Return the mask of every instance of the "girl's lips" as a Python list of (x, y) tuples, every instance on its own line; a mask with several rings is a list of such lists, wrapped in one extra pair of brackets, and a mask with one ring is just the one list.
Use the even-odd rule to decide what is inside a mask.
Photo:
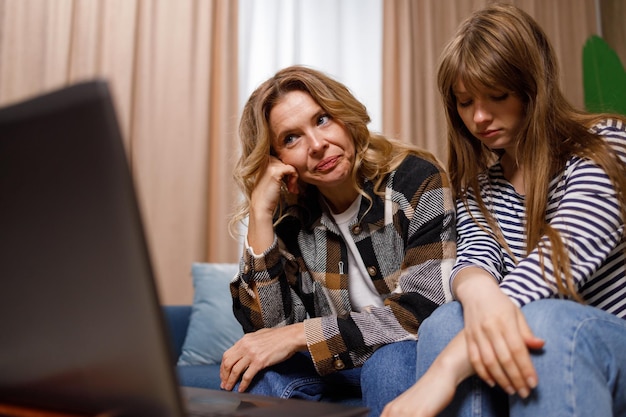
[(333, 169), (336, 164), (339, 158), (339, 156), (334, 156), (326, 158), (318, 163), (315, 167), (315, 171), (327, 171)]
[(501, 129), (491, 129), (493, 130), (488, 130), (482, 131), (477, 133), (478, 136), (486, 138), (491, 138), (499, 134), (500, 130)]

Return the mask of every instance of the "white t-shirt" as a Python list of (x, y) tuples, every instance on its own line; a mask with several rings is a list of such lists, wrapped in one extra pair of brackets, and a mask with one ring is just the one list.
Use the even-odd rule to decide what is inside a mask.
[(383, 300), (376, 290), (368, 273), (366, 267), (353, 239), (352, 233), (349, 226), (356, 220), (362, 197), (360, 194), (347, 210), (339, 214), (331, 213), (335, 221), (339, 228), (348, 248), (348, 261), (349, 293), (353, 310), (359, 312), (367, 310), (371, 307), (380, 307), (384, 306)]

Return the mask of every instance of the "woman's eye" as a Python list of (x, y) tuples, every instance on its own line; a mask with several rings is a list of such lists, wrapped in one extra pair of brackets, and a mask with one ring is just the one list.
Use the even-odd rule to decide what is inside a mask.
[(293, 134), (289, 134), (291, 135), (286, 135), (283, 140), (284, 145), (288, 145), (294, 142), (297, 138), (297, 136)]
[(468, 100), (464, 101), (457, 101), (458, 106), (464, 108), (469, 106), (473, 103), (472, 102), (471, 100)]
[(331, 119), (330, 115), (324, 114), (323, 115), (319, 116), (317, 120), (317, 124), (320, 125), (322, 125), (328, 123)]

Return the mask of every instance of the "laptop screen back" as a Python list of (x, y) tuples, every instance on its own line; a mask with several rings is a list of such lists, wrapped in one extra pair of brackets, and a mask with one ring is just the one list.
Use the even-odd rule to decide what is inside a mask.
[(0, 402), (32, 405), (61, 410), (94, 414), (105, 411), (152, 417), (181, 415), (181, 406), (149, 257), (125, 152), (107, 85), (104, 81), (91, 81), (62, 89), (0, 110)]

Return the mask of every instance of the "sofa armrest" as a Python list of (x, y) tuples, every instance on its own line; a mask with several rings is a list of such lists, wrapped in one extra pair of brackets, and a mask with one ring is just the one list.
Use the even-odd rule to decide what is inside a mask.
[(170, 338), (171, 338), (173, 358), (176, 363), (181, 354), (188, 328), (192, 309), (191, 305), (169, 305), (163, 307), (166, 323), (168, 327)]

